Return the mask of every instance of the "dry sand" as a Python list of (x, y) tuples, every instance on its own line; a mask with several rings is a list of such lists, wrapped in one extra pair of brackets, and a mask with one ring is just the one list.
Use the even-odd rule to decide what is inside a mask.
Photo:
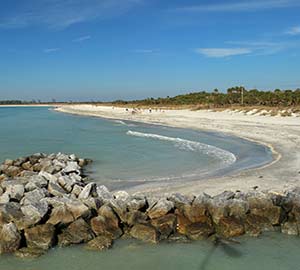
[[(300, 117), (280, 117), (234, 114), (229, 111), (222, 112), (179, 110), (167, 110), (159, 111), (153, 110), (150, 114), (149, 110), (144, 110), (133, 114), (131, 109), (119, 108), (106, 106), (82, 105), (65, 105), (55, 109), (61, 112), (107, 118), (127, 120), (185, 128), (189, 128), (221, 132), (231, 134), (261, 143), (270, 146), (274, 153), (274, 161), (270, 164), (261, 168), (246, 170), (236, 174), (217, 178), (190, 182), (175, 183), (157, 186), (143, 187), (142, 192), (161, 194), (177, 192), (188, 194), (196, 194), (200, 192), (206, 192), (213, 195), (221, 192), (225, 190), (230, 190), (234, 191), (239, 190), (246, 191), (258, 185), (261, 190), (268, 189), (280, 192), (299, 186), (300, 180)], [(140, 192), (139, 187), (129, 190), (132, 192)]]

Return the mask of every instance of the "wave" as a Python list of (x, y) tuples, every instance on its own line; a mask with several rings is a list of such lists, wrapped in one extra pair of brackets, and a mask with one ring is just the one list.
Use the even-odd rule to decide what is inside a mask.
[(121, 120), (114, 120), (115, 123), (122, 125), (131, 127), (135, 127), (137, 125), (133, 124), (130, 124), (125, 122)]
[(237, 158), (234, 154), (226, 150), (210, 145), (194, 141), (178, 138), (164, 136), (156, 134), (147, 133), (143, 133), (129, 130), (127, 133), (127, 135), (139, 137), (155, 139), (157, 140), (173, 142), (175, 146), (179, 148), (179, 149), (196, 152), (199, 152), (215, 158), (215, 157), (221, 160), (222, 163), (229, 166), (230, 165), (236, 162)]

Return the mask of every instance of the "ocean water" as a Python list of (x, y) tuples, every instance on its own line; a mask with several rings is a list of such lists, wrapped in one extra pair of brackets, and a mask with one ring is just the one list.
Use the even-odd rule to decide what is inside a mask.
[(122, 269), (123, 270), (186, 270), (252, 270), (256, 269), (273, 270), (295, 270), (299, 269), (300, 261), (299, 252), (300, 246), (300, 242), (298, 237), (285, 236), (278, 233), (273, 233), (264, 235), (259, 238), (250, 238), (244, 237), (239, 240), (240, 244), (228, 244), (215, 247), (212, 243), (204, 241), (195, 242), (190, 244), (161, 244), (157, 245), (143, 244), (139, 242), (121, 240), (116, 242), (114, 246), (111, 250), (100, 252), (87, 251), (81, 246), (77, 246), (66, 248), (56, 248), (52, 250), (46, 255), (37, 259), (18, 259), (11, 255), (5, 255), (0, 257), (0, 270), (63, 270), (67, 269), (78, 270), (97, 270), (101, 269), (110, 270)]
[[(13, 158), (38, 152), (62, 152), (75, 153), (82, 157), (92, 158), (95, 162), (88, 169), (88, 173), (97, 181), (107, 185), (110, 189), (116, 189), (153, 182), (171, 184), (175, 181), (196, 179), (233, 172), (247, 168), (257, 167), (272, 161), (272, 154), (269, 149), (261, 145), (223, 134), (140, 124), (137, 123), (69, 115), (55, 112), (46, 108), (0, 108), (0, 159)], [(63, 270), (67, 269), (78, 270), (96, 270), (100, 269), (111, 270), (119, 269), (126, 270), (235, 270), (251, 270), (255, 269), (274, 270), (290, 270), (299, 269), (300, 261), (299, 253), (300, 242), (298, 237), (290, 237), (275, 232), (256, 238), (239, 238), (240, 244), (234, 244), (214, 246), (210, 241), (201, 241), (188, 244), (170, 244), (162, 243), (158, 245), (144, 244), (136, 241), (122, 240), (116, 241), (112, 249), (104, 252), (95, 252), (87, 251), (81, 246), (66, 248), (54, 248), (46, 255), (37, 259), (19, 259), (11, 255), (0, 255), (0, 270)]]
[(218, 133), (189, 130), (122, 121), (70, 115), (56, 112), (48, 108), (25, 107), (11, 108), (0, 108), (0, 159), (13, 158), (38, 152), (43, 152), (47, 153), (58, 152), (74, 153), (82, 157), (90, 158), (95, 161), (88, 169), (88, 174), (96, 181), (104, 184), (112, 189), (116, 189), (156, 182), (156, 183), (180, 181), (184, 179), (191, 180), (228, 173), (238, 170), (264, 165), (272, 160), (272, 152), (264, 146), (238, 138)]
[(93, 164), (86, 171), (93, 180), (103, 184), (113, 190), (151, 183), (161, 184), (166, 183), (171, 185), (174, 181), (191, 180), (229, 173), (247, 168), (257, 167), (272, 161), (272, 153), (267, 147), (235, 137), (218, 133), (189, 130), (115, 120), (70, 115), (56, 112), (46, 107), (0, 107), (0, 161), (9, 158), (14, 158), (39, 152), (51, 153), (56, 152), (74, 153), (81, 157), (90, 158), (94, 160)]

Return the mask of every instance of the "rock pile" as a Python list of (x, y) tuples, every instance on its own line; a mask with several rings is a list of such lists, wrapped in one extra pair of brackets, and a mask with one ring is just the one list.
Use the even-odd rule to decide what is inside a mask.
[(103, 250), (111, 247), (114, 240), (130, 237), (151, 243), (157, 243), (161, 241), (183, 241), (204, 239), (215, 236), (223, 238), (231, 238), (245, 234), (256, 236), (265, 231), (280, 231), (287, 234), (298, 235), (300, 226), (300, 190), (295, 190), (281, 194), (269, 192), (254, 191), (246, 193), (238, 192), (225, 192), (217, 196), (212, 197), (204, 193), (197, 196), (186, 196), (175, 194), (165, 198), (160, 197), (156, 198), (139, 195), (130, 195), (124, 191), (110, 193), (107, 188), (96, 183), (88, 181), (82, 173), (82, 169), (91, 160), (79, 159), (74, 155), (67, 155), (59, 153), (50, 155), (38, 154), (15, 160), (6, 160), (0, 167), (0, 253), (14, 253), (20, 257), (36, 257), (44, 254), (47, 250), (56, 245), (63, 246), (86, 243), (86, 249)]

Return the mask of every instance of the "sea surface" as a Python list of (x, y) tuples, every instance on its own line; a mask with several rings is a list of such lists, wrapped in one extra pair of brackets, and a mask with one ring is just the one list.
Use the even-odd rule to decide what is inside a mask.
[[(87, 171), (95, 181), (103, 183), (113, 190), (148, 183), (166, 183), (171, 185), (175, 181), (191, 181), (212, 176), (235, 172), (239, 170), (261, 166), (272, 161), (272, 152), (264, 146), (224, 134), (141, 124), (123, 121), (69, 115), (55, 112), (48, 108), (0, 108), (0, 159), (15, 158), (37, 152), (51, 153), (56, 152), (75, 153), (81, 157), (92, 158), (94, 162)], [(201, 241), (188, 244), (172, 244), (162, 243), (158, 245), (144, 244), (136, 241), (122, 240), (116, 241), (112, 249), (104, 252), (95, 252), (87, 251), (81, 246), (66, 248), (54, 248), (46, 255), (37, 259), (19, 259), (11, 255), (0, 255), (0, 270), (63, 270), (67, 269), (78, 270), (96, 270), (100, 269), (111, 270), (119, 269), (126, 270), (249, 270), (257, 269), (272, 270), (289, 270), (300, 269), (300, 241), (298, 237), (290, 237), (275, 232), (256, 238), (239, 238), (240, 244), (230, 244), (214, 246), (210, 241)]]
[(176, 181), (190, 181), (235, 172), (239, 170), (261, 166), (272, 161), (272, 154), (269, 148), (246, 140), (219, 133), (190, 130), (122, 121), (71, 115), (57, 112), (47, 107), (0, 107), (0, 160), (11, 159), (39, 152), (50, 153), (57, 152), (74, 153), (81, 157), (89, 158), (94, 160), (93, 164), (87, 168), (87, 173), (94, 181), (104, 184), (112, 190), (153, 183), (171, 185)]
[(167, 244), (163, 243), (158, 245), (145, 244), (135, 241), (120, 240), (116, 242), (111, 250), (100, 252), (87, 251), (81, 246), (77, 246), (66, 248), (57, 248), (53, 249), (46, 255), (37, 259), (18, 259), (11, 255), (5, 255), (0, 257), (0, 270), (65, 270), (69, 269), (76, 270), (158, 270), (261, 270), (295, 270), (299, 269), (300, 261), (299, 251), (300, 247), (300, 237), (285, 236), (278, 233), (270, 233), (257, 238), (251, 238), (243, 237), (237, 240), (241, 243), (215, 246), (211, 243), (207, 241), (201, 241), (188, 244)]

